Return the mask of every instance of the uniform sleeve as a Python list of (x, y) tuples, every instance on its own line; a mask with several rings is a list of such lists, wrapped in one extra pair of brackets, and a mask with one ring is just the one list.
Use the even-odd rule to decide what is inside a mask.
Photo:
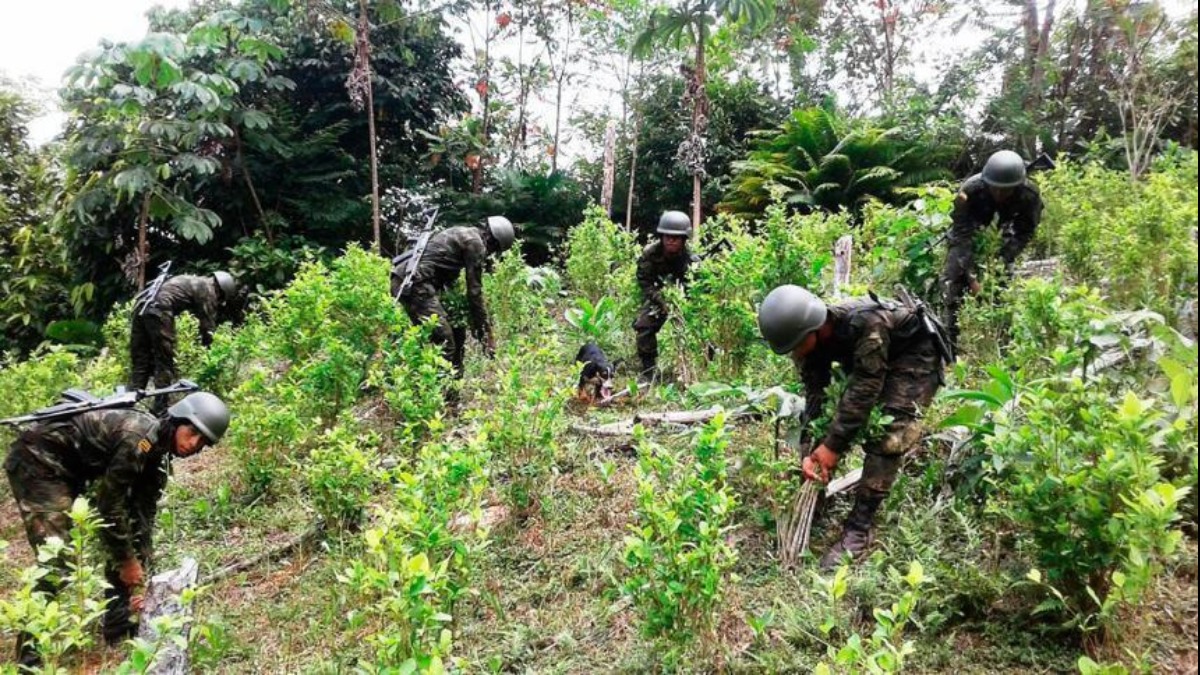
[(143, 563), (148, 566), (153, 557), (153, 534), (158, 502), (166, 486), (168, 479), (167, 467), (164, 461), (160, 461), (157, 465), (146, 472), (142, 479), (135, 484), (131, 497), (131, 505), (132, 527), (134, 539), (133, 543)]
[(199, 297), (196, 303), (196, 310), (199, 327), (200, 338), (204, 347), (211, 345), (213, 333), (216, 327), (219, 304), (215, 283), (207, 283), (199, 293)]
[(980, 226), (978, 220), (972, 212), (967, 191), (960, 191), (955, 199), (951, 216), (952, 224), (948, 239), (948, 248), (945, 277), (950, 278), (959, 278), (972, 270), (974, 263), (974, 240)]
[(805, 399), (805, 419), (811, 422), (820, 416), (826, 399), (826, 390), (831, 381), (831, 370), (829, 362), (815, 363), (808, 361), (801, 369), (801, 377), (804, 389)]
[(482, 281), (483, 267), (486, 256), (486, 251), (481, 241), (476, 240), (469, 243), (465, 248), (464, 271), (469, 311), (469, 316), (472, 332), (476, 338), (485, 343), (492, 332), (484, 298)]
[(1013, 219), (1011, 233), (1007, 232), (1000, 252), (1002, 258), (1007, 266), (1011, 267), (1020, 255), (1032, 240), (1040, 221), (1043, 209), (1043, 203), (1037, 191), (1031, 191), (1027, 202)]
[(144, 440), (133, 435), (124, 435), (118, 442), (118, 447), (111, 460), (108, 469), (98, 482), (96, 490), (96, 504), (99, 514), (107, 526), (101, 529), (101, 538), (113, 559), (119, 561), (131, 558), (136, 554), (131, 504), (131, 496), (141, 476), (143, 463), (138, 445), (139, 441)]
[(645, 301), (654, 305), (661, 309), (665, 308), (665, 302), (662, 295), (657, 272), (652, 263), (649, 248), (640, 257), (637, 264), (636, 279)]
[(868, 419), (883, 389), (887, 373), (887, 358), (891, 334), (882, 326), (873, 326), (866, 329), (854, 348), (854, 367), (824, 442), (829, 449), (841, 455), (849, 449), (851, 442)]

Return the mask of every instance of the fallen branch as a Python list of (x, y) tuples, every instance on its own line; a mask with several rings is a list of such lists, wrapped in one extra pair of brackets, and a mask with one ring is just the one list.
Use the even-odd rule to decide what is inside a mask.
[(297, 550), (310, 548), (319, 541), (324, 530), (324, 523), (316, 523), (303, 533), (285, 542), (252, 557), (230, 564), (218, 569), (204, 579), (204, 584), (210, 584), (247, 570), (262, 564), (288, 555)]

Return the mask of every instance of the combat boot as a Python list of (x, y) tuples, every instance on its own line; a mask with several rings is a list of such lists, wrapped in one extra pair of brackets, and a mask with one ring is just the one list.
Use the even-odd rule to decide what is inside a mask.
[(34, 637), (28, 633), (23, 632), (17, 635), (16, 652), (16, 662), (19, 668), (33, 671), (37, 669), (42, 665), (42, 661), (34, 643)]
[(836, 569), (848, 555), (851, 563), (858, 561), (873, 543), (873, 527), (875, 516), (885, 497), (878, 495), (869, 495), (860, 493), (857, 497), (853, 508), (845, 523), (841, 539), (829, 549), (821, 559), (819, 565), (822, 571), (826, 572)]

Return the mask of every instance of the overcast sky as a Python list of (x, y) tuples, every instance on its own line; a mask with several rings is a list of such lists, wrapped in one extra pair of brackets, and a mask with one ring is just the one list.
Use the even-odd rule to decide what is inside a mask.
[[(81, 54), (95, 48), (103, 37), (117, 42), (142, 38), (147, 28), (146, 13), (152, 6), (185, 7), (189, 0), (0, 0), (0, 74), (10, 79), (23, 81), (36, 91), (47, 107), (45, 114), (30, 123), (31, 140), (39, 144), (48, 140), (61, 130), (66, 117), (54, 107), (54, 93), (60, 84), (63, 74)], [(611, 98), (602, 91), (590, 90), (589, 83), (582, 83), (585, 92), (576, 91), (567, 104), (568, 111), (581, 105), (594, 106), (597, 98)], [(1169, 13), (1178, 16), (1196, 7), (1193, 0), (1164, 0)], [(947, 35), (934, 38), (942, 52), (947, 46)], [(1060, 12), (1082, 0), (1068, 0), (1059, 4)], [(543, 106), (548, 106), (548, 101), (537, 101)], [(574, 145), (564, 138), (564, 144)]]
[[(102, 37), (116, 41), (140, 39), (147, 30), (146, 11), (155, 5), (174, 7), (187, 6), (187, 0), (0, 0), (0, 73), (13, 80), (27, 80), (51, 102), (64, 72), (73, 65), (78, 55), (96, 47)], [(47, 141), (61, 129), (65, 117), (56, 111), (32, 121), (30, 131), (35, 143)]]

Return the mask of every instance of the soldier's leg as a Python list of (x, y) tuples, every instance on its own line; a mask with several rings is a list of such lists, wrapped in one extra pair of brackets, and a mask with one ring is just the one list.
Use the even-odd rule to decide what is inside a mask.
[(666, 316), (660, 313), (656, 307), (648, 304), (641, 307), (633, 325), (636, 337), (635, 341), (636, 347), (641, 364), (641, 373), (644, 378), (649, 380), (657, 376), (657, 367), (658, 345), (657, 335), (666, 321)]
[[(176, 332), (174, 318), (167, 314), (155, 315), (152, 324), (153, 332), (150, 337), (154, 364), (154, 384), (156, 388), (166, 387), (176, 382), (178, 378), (175, 362), (176, 342)], [(151, 411), (160, 415), (171, 404), (167, 397), (156, 397), (151, 405)]]
[(403, 300), (404, 306), (411, 321), (415, 324), (422, 323), (432, 316), (439, 317), (430, 338), (434, 344), (440, 346), (444, 358), (454, 366), (456, 378), (461, 374), (461, 361), (456, 363), (457, 345), (447, 312), (435, 290), (426, 283), (413, 286)]
[(957, 347), (958, 339), (958, 319), (964, 295), (967, 289), (971, 270), (969, 257), (952, 248), (948, 255), (941, 280), (943, 295), (943, 321), (952, 342)]
[(889, 374), (880, 397), (883, 413), (892, 418), (882, 439), (866, 444), (862, 477), (856, 492), (855, 503), (845, 523), (842, 538), (821, 560), (822, 569), (832, 569), (847, 555), (856, 560), (870, 546), (875, 518), (879, 508), (890, 492), (898, 474), (904, 454), (919, 441), (923, 431), (920, 415), (932, 400), (941, 382), (941, 360), (933, 343), (925, 340), (889, 364)]
[[(36, 552), (50, 537), (57, 537), (64, 541), (69, 541), (71, 524), (68, 514), (75, 496), (74, 492), (68, 482), (56, 476), (53, 470), (46, 466), (24, 447), (34, 439), (28, 430), (13, 444), (5, 463), (5, 470), (15, 502), (22, 519), (30, 546)], [(60, 589), (67, 571), (66, 560), (54, 559), (45, 564), (51, 568), (51, 573), (39, 579), (35, 587), (36, 591), (52, 596)], [(35, 667), (41, 662), (31, 635), (21, 632), (16, 638), (16, 661), (23, 666)]]
[(144, 389), (148, 383), (153, 371), (153, 357), (151, 353), (151, 343), (147, 331), (146, 319), (144, 315), (135, 314), (131, 320), (131, 329), (129, 346), (131, 367), (129, 386), (131, 390)]
[(455, 368), (456, 376), (461, 378), (465, 359), (465, 347), (467, 336), (467, 327), (459, 325), (453, 325), (452, 330), (454, 349), (451, 361)]

